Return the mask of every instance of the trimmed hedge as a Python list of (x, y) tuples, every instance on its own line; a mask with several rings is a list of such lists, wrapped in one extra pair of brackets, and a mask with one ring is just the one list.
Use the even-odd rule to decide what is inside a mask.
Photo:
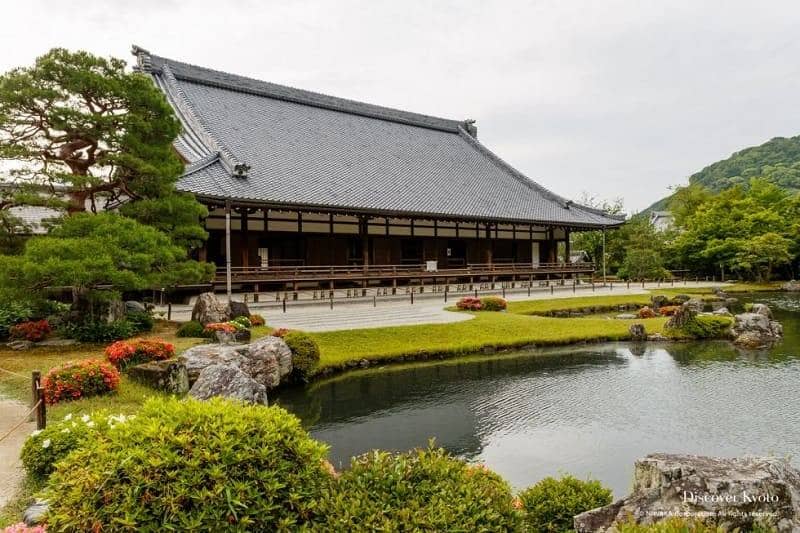
[(324, 462), (326, 446), (310, 438), (296, 417), (278, 407), (251, 406), (217, 398), (208, 401), (167, 399), (149, 399), (136, 417), (87, 447), (78, 448), (56, 466), (44, 495), (51, 501), (47, 517), (48, 529), (59, 531), (294, 531), (305, 527), (318, 517), (323, 489), (331, 482), (331, 475)]
[(488, 296), (480, 298), (481, 310), (486, 311), (503, 311), (507, 309), (507, 303), (505, 299), (500, 297), (494, 296)]
[(208, 336), (204, 334), (205, 327), (198, 321), (191, 321), (183, 323), (177, 330), (176, 333), (176, 337), (189, 338), (204, 338)]
[(62, 336), (80, 341), (80, 342), (99, 343), (110, 342), (131, 337), (136, 333), (136, 329), (132, 323), (124, 319), (109, 323), (102, 321), (88, 321), (81, 323), (67, 323), (60, 327), (59, 331)]
[(520, 493), (519, 496), (525, 517), (525, 523), (531, 531), (544, 532), (560, 532), (572, 530), (574, 516), (583, 512), (599, 507), (610, 504), (612, 500), (612, 494), (610, 489), (603, 487), (599, 481), (593, 480), (582, 481), (568, 474), (559, 479), (547, 477)]
[(120, 379), (120, 373), (114, 366), (98, 359), (90, 359), (78, 362), (69, 362), (57, 367), (52, 368), (42, 379), (42, 386), (44, 390), (44, 397), (47, 404), (53, 404), (63, 401), (73, 400), (115, 392), (119, 385)]
[(106, 433), (109, 429), (134, 417), (122, 415), (109, 415), (104, 412), (96, 412), (79, 418), (70, 414), (66, 415), (64, 419), (48, 425), (45, 429), (34, 431), (24, 443), (21, 453), (21, 460), (28, 474), (33, 478), (39, 481), (45, 480), (52, 472), (56, 463), (64, 458), (71, 452), (87, 443), (92, 443)]
[(125, 341), (118, 341), (112, 344), (105, 349), (105, 354), (108, 360), (118, 369), (124, 369), (130, 366), (146, 362), (169, 359), (175, 356), (175, 349), (173, 344), (165, 342), (162, 339), (153, 338), (149, 339), (136, 339)]
[(398, 454), (376, 451), (354, 459), (350, 469), (343, 472), (329, 490), (322, 501), (324, 521), (318, 529), (324, 531), (486, 531), (517, 531), (520, 524), (519, 514), (514, 508), (514, 501), (509, 485), (499, 476), (481, 465), (472, 465), (450, 456), (441, 449), (430, 448)]
[(292, 352), (292, 357), (293, 373), (302, 380), (307, 380), (312, 374), (320, 359), (320, 350), (318, 345), (314, 339), (305, 332), (297, 331), (290, 331), (282, 337)]

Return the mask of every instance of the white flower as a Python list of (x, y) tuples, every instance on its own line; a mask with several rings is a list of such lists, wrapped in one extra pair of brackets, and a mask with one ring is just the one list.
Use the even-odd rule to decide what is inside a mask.
[(68, 414), (64, 417), (65, 422), (66, 421), (68, 421), (72, 419), (73, 415), (72, 413)]
[(96, 422), (90, 421), (88, 422), (87, 423), (87, 427), (94, 427), (95, 423)]
[(65, 428), (60, 431), (63, 433), (70, 433), (70, 429), (69, 428)]
[(34, 430), (31, 434), (32, 438), (33, 437), (37, 436), (42, 433), (42, 430)]
[(81, 418), (81, 420), (85, 423), (89, 421), (90, 419), (89, 415), (83, 415)]
[(49, 439), (45, 439), (42, 444), (42, 447), (46, 449), (47, 448), (50, 446), (51, 442), (51, 440)]

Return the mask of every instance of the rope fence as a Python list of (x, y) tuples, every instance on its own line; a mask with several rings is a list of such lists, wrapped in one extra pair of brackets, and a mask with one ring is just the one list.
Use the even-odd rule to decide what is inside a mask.
[(22, 419), (18, 422), (4, 434), (0, 438), (0, 442), (1, 442), (12, 434), (12, 433), (26, 422), (29, 421), (29, 417), (32, 415), (44, 405), (43, 399), (40, 399)]

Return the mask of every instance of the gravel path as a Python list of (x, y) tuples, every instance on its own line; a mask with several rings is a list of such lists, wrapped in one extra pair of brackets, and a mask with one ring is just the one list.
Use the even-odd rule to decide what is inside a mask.
[[(452, 306), (460, 296), (472, 295), (469, 293), (451, 293), (447, 304), (443, 299), (443, 294), (431, 294), (415, 295), (415, 303), (411, 306), (409, 294), (396, 297), (378, 297), (374, 303), (371, 292), (367, 297), (347, 299), (338, 295), (334, 303), (334, 309), (330, 309), (329, 303), (323, 300), (316, 303), (307, 301), (287, 302), (286, 313), (276, 302), (262, 303), (252, 303), (252, 295), (249, 304), (250, 311), (263, 315), (270, 326), (311, 331), (322, 331), (393, 326), (457, 322), (468, 319), (472, 316), (443, 310), (446, 305)], [(648, 283), (644, 289), (639, 285), (631, 285), (630, 290), (623, 284), (615, 284), (613, 289), (598, 287), (594, 292), (589, 285), (583, 285), (574, 292), (571, 286), (555, 288), (552, 294), (546, 289), (537, 289), (529, 297), (526, 289), (507, 290), (506, 298), (512, 301), (609, 295), (641, 294), (658, 287), (656, 283)], [(172, 320), (185, 321), (190, 319), (191, 305), (173, 305), (172, 310)], [(676, 284), (674, 288), (684, 288), (688, 290), (698, 287), (720, 286), (719, 283), (704, 282), (696, 283), (691, 282), (686, 284)], [(481, 291), (480, 297), (492, 294), (501, 295), (499, 291)], [(242, 295), (234, 294), (234, 300), (241, 300)], [(219, 294), (218, 298), (225, 299), (224, 294)], [(665, 283), (660, 287), (670, 287)], [(166, 307), (158, 309), (166, 312)]]
[[(0, 443), (0, 507), (5, 506), (15, 495), (24, 477), (24, 473), (19, 458), (21, 448), (26, 438), (35, 428), (35, 423), (26, 421), (24, 424), (15, 430)], [(0, 398), (0, 435), (1, 437), (29, 413), (30, 407), (16, 400)]]

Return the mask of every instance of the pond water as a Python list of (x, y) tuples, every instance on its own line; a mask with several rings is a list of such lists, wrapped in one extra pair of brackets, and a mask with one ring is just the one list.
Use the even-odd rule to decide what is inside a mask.
[(301, 417), (314, 437), (331, 445), (331, 461), (338, 466), (347, 466), (350, 457), (373, 449), (402, 450), (425, 445), (430, 438), (460, 457), (482, 461), (520, 489), (548, 475), (564, 473), (598, 478), (621, 496), (630, 490), (634, 460), (651, 452), (675, 452), (725, 456), (767, 454), (799, 457), (800, 449), (800, 296), (781, 294), (750, 295), (742, 300), (767, 302), (786, 330), (783, 343), (767, 351), (743, 351), (724, 341), (648, 344), (643, 349), (624, 343), (572, 347), (414, 365), (371, 369), (282, 393), (277, 402)]

